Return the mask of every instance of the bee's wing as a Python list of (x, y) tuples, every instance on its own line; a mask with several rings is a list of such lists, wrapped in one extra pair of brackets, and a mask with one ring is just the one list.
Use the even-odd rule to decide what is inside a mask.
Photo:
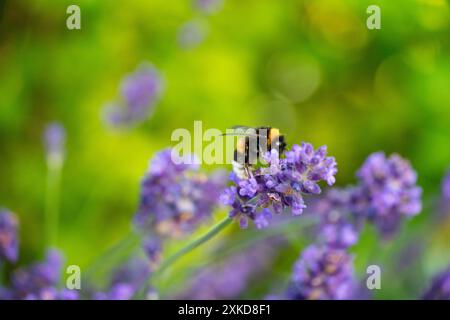
[(242, 132), (235, 132), (231, 133), (224, 133), (219, 136), (240, 136), (253, 137), (257, 138), (255, 137), (264, 137), (261, 135), (248, 133)]
[(243, 130), (247, 130), (252, 129), (250, 130), (255, 130), (255, 128), (249, 126), (241, 125), (236, 125), (231, 128), (232, 130), (236, 130), (236, 132), (233, 132), (221, 134), (221, 136), (239, 136), (258, 137), (262, 137), (262, 135), (244, 132), (240, 131), (240, 129)]
[(232, 129), (254, 129), (254, 128), (249, 126), (243, 125), (235, 125), (230, 128)]

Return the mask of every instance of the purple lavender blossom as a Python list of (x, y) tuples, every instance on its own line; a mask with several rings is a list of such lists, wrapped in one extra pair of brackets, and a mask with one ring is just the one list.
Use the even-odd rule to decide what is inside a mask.
[(77, 291), (76, 290), (72, 290), (66, 289), (59, 290), (54, 287), (47, 287), (39, 290), (39, 291), (40, 292), (27, 294), (24, 299), (25, 300), (77, 300), (79, 299), (79, 295)]
[(130, 300), (133, 296), (135, 292), (134, 288), (130, 285), (125, 283), (119, 283), (114, 285), (107, 291), (109, 292), (99, 292), (94, 295), (94, 300)]
[(352, 224), (345, 222), (335, 222), (328, 224), (324, 224), (320, 233), (324, 240), (323, 240), (326, 244), (335, 248), (346, 248), (352, 246), (358, 242), (359, 236), (358, 232)]
[(48, 298), (50, 296), (49, 292), (56, 292), (50, 288), (55, 288), (59, 282), (62, 268), (62, 256), (57, 250), (48, 250), (44, 262), (36, 263), (27, 268), (21, 268), (14, 273), (12, 279), (12, 288), (15, 297), (19, 299), (32, 298), (38, 299), (44, 295)]
[(171, 157), (172, 149), (166, 149), (156, 155), (150, 164), (149, 170), (142, 182), (140, 206), (136, 214), (135, 221), (138, 226), (146, 228), (149, 223), (157, 235), (176, 237), (191, 231), (200, 223), (210, 216), (213, 209), (217, 204), (220, 193), (224, 187), (225, 180), (222, 173), (218, 172), (209, 176), (201, 173), (196, 165), (184, 164), (175, 164)]
[(374, 223), (381, 234), (386, 239), (390, 239), (398, 229), (403, 217), (409, 217), (419, 213), (421, 206), (421, 190), (416, 184), (417, 176), (408, 162), (396, 155), (386, 159), (383, 153), (373, 153), (366, 161), (357, 174), (360, 183), (353, 187), (348, 187), (344, 189), (333, 189), (323, 198), (316, 202), (313, 213), (318, 213), (320, 217), (320, 222), (317, 230), (320, 241), (336, 248), (346, 248), (356, 243), (360, 231), (366, 220)]
[(135, 216), (135, 225), (149, 235), (150, 240), (144, 245), (152, 260), (157, 255), (158, 241), (157, 237), (164, 238), (170, 237), (174, 238), (181, 237), (192, 231), (201, 223), (210, 217), (214, 208), (218, 203), (219, 196), (225, 187), (225, 177), (222, 171), (218, 171), (208, 176), (200, 172), (197, 165), (174, 162), (172, 158), (172, 149), (166, 149), (155, 156), (150, 163), (150, 167), (142, 182), (139, 208)]
[(324, 246), (311, 245), (304, 250), (300, 258), (295, 265), (292, 279), (287, 294), (288, 299), (301, 300), (341, 300), (350, 299), (354, 296), (355, 291), (358, 286), (354, 276), (352, 257), (344, 250), (338, 249), (334, 249)]
[(147, 63), (146, 63), (139, 66), (134, 73), (124, 78), (120, 89), (122, 101), (109, 104), (105, 107), (106, 115), (106, 120), (113, 125), (132, 125), (148, 117), (153, 110), (154, 103), (157, 101), (162, 91), (162, 79), (158, 72), (154, 67)]
[(11, 290), (5, 287), (0, 286), (0, 300), (12, 300), (14, 298), (13, 294)]
[(44, 144), (45, 144), (47, 160), (50, 165), (61, 165), (64, 158), (65, 148), (66, 133), (64, 127), (59, 123), (55, 122), (48, 125), (45, 130), (44, 135)]
[(442, 183), (442, 196), (446, 201), (450, 202), (450, 170), (445, 176)]
[(162, 258), (162, 241), (161, 237), (151, 234), (149, 234), (143, 241), (143, 242), (142, 246), (144, 251), (149, 259), (152, 266), (157, 266), (160, 262)]
[(431, 285), (428, 289), (423, 296), (423, 299), (428, 300), (450, 300), (450, 267), (449, 267), (437, 275), (432, 279)]
[(18, 238), (17, 233), (18, 223), (17, 219), (15, 215), (4, 209), (0, 209), (0, 264), (2, 263), (2, 259), (13, 263), (17, 261), (18, 255)]
[[(62, 258), (60, 253), (55, 250), (48, 250), (44, 262), (36, 263), (26, 268), (22, 268), (15, 271), (12, 275), (10, 288), (0, 287), (0, 300), (22, 299), (29, 300), (72, 300), (78, 298), (78, 292), (71, 290), (58, 290), (57, 285), (60, 279), (62, 264)], [(13, 262), (17, 260), (18, 251), (17, 228), (17, 221), (14, 215), (4, 210), (0, 211), (0, 258), (4, 258)]]
[(393, 155), (387, 159), (382, 151), (369, 156), (357, 174), (359, 181), (358, 187), (354, 189), (353, 202), (354, 212), (365, 217), (370, 221), (374, 223), (380, 233), (386, 238), (390, 238), (398, 228), (401, 222), (403, 217), (411, 217), (418, 214), (421, 210), (421, 188), (417, 186), (417, 174), (412, 168), (409, 162), (397, 155)]
[(264, 156), (265, 164), (253, 171), (252, 176), (248, 179), (239, 179), (234, 173), (229, 178), (235, 183), (223, 193), (221, 197), (223, 204), (231, 206), (230, 217), (234, 218), (239, 221), (242, 228), (247, 228), (249, 219), (255, 221), (258, 229), (268, 225), (272, 213), (281, 214), (286, 208), (290, 209), (293, 215), (300, 215), (306, 206), (302, 195), (322, 193), (318, 184), (322, 179), (331, 185), (336, 181), (334, 177), (337, 171), (335, 159), (327, 156), (326, 146), (321, 147), (315, 151), (312, 145), (308, 143), (302, 143), (302, 145), (293, 145), (292, 150), (285, 153), (285, 158), (281, 158), (277, 150), (273, 149)]
[(319, 216), (319, 223), (315, 229), (319, 242), (334, 248), (344, 249), (356, 244), (359, 238), (359, 231), (362, 221), (357, 221), (351, 212), (350, 208), (351, 188), (347, 189), (332, 189), (328, 191), (324, 198), (317, 201), (312, 207), (311, 213)]

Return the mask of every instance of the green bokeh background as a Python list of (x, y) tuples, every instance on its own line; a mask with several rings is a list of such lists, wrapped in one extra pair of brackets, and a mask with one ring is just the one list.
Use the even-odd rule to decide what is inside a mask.
[[(237, 124), (275, 126), (281, 128), (290, 143), (309, 141), (317, 146), (325, 143), (338, 162), (337, 184), (343, 186), (354, 182), (354, 173), (368, 155), (374, 151), (397, 152), (409, 159), (419, 174), (419, 184), (423, 187), (426, 209), (389, 245), (379, 245), (370, 227), (355, 250), (357, 271), (362, 276), (370, 252), (392, 252), (409, 242), (427, 243), (424, 255), (416, 267), (415, 282), (402, 283), (392, 268), (386, 267), (388, 279), (377, 296), (387, 298), (413, 298), (425, 285), (427, 277), (446, 265), (450, 259), (449, 242), (450, 223), (433, 224), (428, 204), (439, 194), (440, 181), (450, 162), (450, 3), (444, 0), (309, 0), (246, 0), (224, 0), (223, 8), (214, 15), (204, 15), (195, 10), (191, 2), (182, 0), (76, 1), (59, 0), (0, 1), (0, 204), (18, 214), (21, 222), (21, 264), (40, 256), (44, 248), (44, 205), (46, 169), (42, 138), (43, 129), (51, 121), (61, 121), (67, 130), (67, 157), (63, 172), (59, 242), (69, 262), (85, 267), (98, 255), (128, 232), (138, 199), (140, 181), (153, 154), (162, 148), (173, 144), (169, 137), (175, 128), (193, 129), (193, 120), (202, 120), (204, 128), (225, 129)], [(165, 90), (151, 118), (135, 128), (119, 131), (106, 127), (101, 119), (102, 105), (117, 98), (120, 80), (144, 61), (151, 61), (164, 76)], [(305, 242), (301, 234), (293, 232), (289, 237), (290, 244), (274, 267), (271, 274), (242, 296), (258, 298), (285, 279)], [(187, 267), (204, 263), (221, 239), (217, 239), (180, 262), (162, 284), (161, 292), (178, 283)], [(181, 49), (177, 42), (177, 34), (183, 24), (191, 20), (200, 21), (207, 29), (206, 39), (195, 48)], [(65, 25), (67, 7), (74, 2), (81, 7), (82, 30), (68, 30)], [(368, 30), (366, 26), (366, 7), (377, 3), (381, 8), (382, 30)], [(221, 238), (233, 238), (240, 232), (232, 226)], [(216, 219), (226, 214), (219, 211)]]

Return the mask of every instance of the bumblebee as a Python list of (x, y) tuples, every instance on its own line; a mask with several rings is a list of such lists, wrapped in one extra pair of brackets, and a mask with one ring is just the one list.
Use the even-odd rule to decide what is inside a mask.
[(233, 170), (240, 179), (246, 179), (250, 177), (250, 173), (249, 168), (257, 163), (261, 156), (275, 148), (280, 154), (286, 149), (286, 144), (284, 135), (281, 135), (279, 129), (270, 127), (269, 126), (253, 128), (244, 126), (236, 126), (232, 128), (234, 132), (228, 133), (227, 131), (226, 135), (235, 135), (239, 136), (233, 158)]

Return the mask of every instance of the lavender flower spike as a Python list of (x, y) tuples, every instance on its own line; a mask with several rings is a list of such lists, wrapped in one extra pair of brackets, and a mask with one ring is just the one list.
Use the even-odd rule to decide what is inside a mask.
[(136, 225), (147, 228), (148, 224), (154, 232), (159, 235), (175, 237), (191, 231), (200, 223), (210, 216), (224, 186), (225, 180), (220, 172), (208, 176), (200, 172), (196, 165), (186, 164), (175, 164), (171, 157), (172, 149), (166, 149), (155, 156), (150, 163), (150, 167), (142, 182), (140, 205), (135, 218)]
[(327, 156), (325, 145), (316, 150), (308, 142), (301, 145), (293, 145), (292, 150), (285, 153), (285, 157), (281, 157), (277, 150), (273, 149), (265, 155), (261, 166), (253, 170), (250, 179), (240, 179), (234, 173), (229, 178), (235, 183), (221, 195), (222, 204), (231, 206), (230, 217), (236, 218), (240, 223), (241, 227), (246, 228), (249, 220), (253, 220), (258, 228), (266, 227), (271, 219), (273, 213), (278, 214), (289, 208), (293, 215), (300, 215), (306, 206), (304, 202), (304, 195), (321, 193), (321, 189), (318, 183), (323, 180), (329, 185), (334, 184), (337, 170), (335, 158)]
[(152, 261), (156, 260), (159, 255), (158, 251), (161, 245), (160, 240), (168, 237), (173, 238), (179, 238), (192, 231), (201, 223), (210, 217), (214, 208), (218, 203), (219, 196), (225, 187), (225, 175), (220, 171), (215, 172), (209, 176), (199, 171), (197, 165), (181, 163), (177, 164), (172, 161), (172, 149), (167, 149), (160, 152), (152, 159), (149, 169), (142, 182), (139, 208), (134, 219), (136, 226), (149, 236), (144, 245)]
[(388, 158), (381, 152), (370, 155), (357, 174), (359, 181), (359, 185), (355, 190), (353, 202), (354, 204), (354, 211), (360, 215), (365, 216), (369, 221), (373, 222), (383, 236), (387, 238), (391, 237), (398, 228), (403, 217), (411, 217), (418, 214), (421, 210), (421, 196), (422, 190), (417, 184), (417, 175), (408, 161), (395, 154)]
[(106, 105), (106, 120), (113, 125), (132, 125), (147, 118), (153, 110), (153, 106), (161, 94), (163, 85), (161, 77), (156, 69), (150, 63), (145, 63), (138, 67), (136, 71), (123, 79), (120, 90), (121, 96), (121, 101)]
[(319, 223), (316, 229), (319, 242), (323, 243), (331, 247), (336, 248), (345, 249), (355, 244), (359, 238), (359, 231), (361, 223), (355, 219), (354, 215), (350, 211), (350, 199), (352, 195), (352, 189), (339, 189), (333, 188), (325, 196), (314, 204), (312, 208), (311, 213), (319, 215)]
[(18, 238), (17, 233), (18, 223), (17, 219), (15, 215), (4, 209), (0, 209), (0, 265), (3, 259), (13, 263), (17, 261), (18, 255)]
[(291, 282), (287, 294), (288, 298), (296, 300), (341, 300), (350, 299), (354, 296), (357, 286), (357, 282), (354, 276), (352, 257), (344, 250), (338, 249), (333, 249), (326, 246), (317, 246), (313, 245), (306, 248), (295, 265)]
[(64, 148), (66, 137), (66, 133), (64, 127), (59, 123), (55, 122), (48, 125), (45, 130), (44, 135), (44, 142), (46, 150), (47, 162), (49, 166), (61, 166), (64, 160), (65, 152)]

